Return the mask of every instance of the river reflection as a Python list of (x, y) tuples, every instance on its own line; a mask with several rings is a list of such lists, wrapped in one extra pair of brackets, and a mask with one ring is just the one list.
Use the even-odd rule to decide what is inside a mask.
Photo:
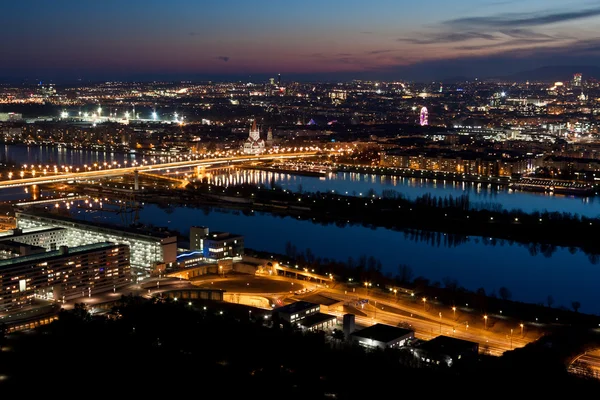
[(329, 173), (322, 177), (306, 176), (259, 170), (247, 170), (232, 168), (212, 171), (204, 177), (214, 185), (233, 186), (242, 184), (273, 185), (293, 191), (320, 192), (334, 191), (338, 193), (358, 196), (364, 195), (370, 191), (380, 194), (385, 190), (394, 190), (410, 200), (428, 193), (438, 197), (469, 195), (472, 206), (476, 208), (513, 209), (520, 209), (526, 212), (542, 211), (546, 210), (550, 212), (559, 211), (591, 217), (600, 217), (600, 201), (595, 197), (582, 197), (515, 191), (499, 185), (464, 182), (455, 182), (442, 180), (342, 172), (338, 173)]
[[(372, 256), (381, 261), (383, 272), (396, 275), (400, 265), (409, 265), (415, 276), (424, 276), (432, 282), (444, 282), (449, 278), (468, 290), (475, 290), (481, 287), (488, 293), (497, 292), (500, 287), (507, 287), (513, 293), (513, 300), (535, 303), (544, 303), (549, 294), (556, 300), (556, 306), (569, 306), (573, 300), (582, 303), (581, 312), (600, 314), (600, 295), (595, 284), (600, 278), (600, 268), (596, 265), (597, 260), (576, 249), (551, 246), (517, 244), (510, 241), (472, 236), (464, 236), (414, 230), (400, 231), (354, 225), (323, 224), (310, 220), (300, 220), (290, 217), (281, 217), (259, 212), (245, 214), (238, 211), (209, 208), (163, 207), (146, 203), (139, 212), (139, 222), (176, 230), (187, 236), (191, 225), (201, 225), (209, 227), (213, 231), (226, 231), (244, 235), (247, 248), (283, 254), (288, 242), (293, 243), (300, 252), (309, 249), (315, 256), (325, 259), (345, 261), (350, 257), (357, 259), (363, 256)], [(80, 219), (99, 222), (123, 223), (123, 218), (109, 211), (92, 211), (71, 207), (72, 215)]]

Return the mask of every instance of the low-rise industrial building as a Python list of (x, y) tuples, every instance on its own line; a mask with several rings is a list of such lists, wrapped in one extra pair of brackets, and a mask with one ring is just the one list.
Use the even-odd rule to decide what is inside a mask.
[(478, 343), (452, 337), (441, 335), (428, 341), (424, 341), (412, 350), (413, 353), (421, 362), (450, 367), (457, 363), (468, 362), (476, 359), (479, 351), (479, 345)]
[(337, 323), (337, 319), (335, 315), (325, 314), (320, 312), (320, 305), (304, 301), (298, 301), (287, 305), (279, 307), (273, 310), (274, 317), (294, 325), (296, 324), (305, 330), (313, 331), (320, 330), (324, 330), (332, 327)]
[(383, 349), (392, 348), (399, 348), (408, 344), (414, 337), (414, 331), (389, 325), (378, 323), (368, 327), (351, 333), (350, 337), (353, 341), (361, 346), (368, 348), (379, 348)]

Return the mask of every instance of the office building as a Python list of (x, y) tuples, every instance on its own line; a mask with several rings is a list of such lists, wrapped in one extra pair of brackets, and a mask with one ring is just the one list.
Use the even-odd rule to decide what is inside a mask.
[(55, 250), (62, 246), (68, 245), (68, 230), (64, 228), (52, 227), (36, 227), (25, 229), (17, 228), (9, 231), (0, 233), (0, 242), (12, 241), (26, 245), (41, 247), (48, 251)]
[(66, 246), (76, 247), (88, 244), (106, 241), (129, 246), (131, 255), (131, 266), (139, 278), (143, 278), (156, 269), (170, 268), (175, 266), (177, 253), (177, 237), (167, 233), (129, 228), (122, 228), (117, 226), (77, 220), (67, 217), (42, 212), (28, 211), (19, 211), (15, 213), (17, 221), (17, 228), (23, 229), (34, 228), (65, 228), (67, 232)]
[(414, 337), (414, 331), (389, 325), (388, 325), (378, 323), (368, 327), (354, 332), (350, 334), (351, 339), (360, 346), (372, 349), (377, 348), (383, 349), (390, 348), (399, 348), (408, 344)]
[(104, 242), (70, 248), (66, 246), (62, 246), (57, 250), (18, 257), (0, 261), (0, 311), (9, 311), (22, 308), (31, 304), (34, 298), (64, 301), (75, 298), (94, 295), (103, 292), (114, 290), (131, 282), (130, 261), (129, 249), (127, 245)]
[(243, 256), (244, 252), (244, 236), (233, 234), (226, 232), (209, 232), (209, 229), (205, 227), (194, 226), (190, 228), (190, 250), (201, 252), (204, 258), (212, 260), (219, 260), (227, 258), (239, 258)]

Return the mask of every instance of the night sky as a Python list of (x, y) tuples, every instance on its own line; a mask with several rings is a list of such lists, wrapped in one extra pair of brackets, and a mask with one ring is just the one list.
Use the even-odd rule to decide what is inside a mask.
[(21, 0), (2, 2), (0, 80), (19, 79), (69, 81), (103, 79), (150, 79), (255, 78), (281, 75), (301, 79), (369, 78), (382, 79), (442, 79), (449, 76), (492, 76), (552, 65), (600, 65), (600, 37), (596, 28), (600, 22), (600, 1), (584, 0), (431, 0), (427, 1), (379, 0), (311, 0), (297, 1), (253, 0), (110, 0), (97, 1), (76, 0)]

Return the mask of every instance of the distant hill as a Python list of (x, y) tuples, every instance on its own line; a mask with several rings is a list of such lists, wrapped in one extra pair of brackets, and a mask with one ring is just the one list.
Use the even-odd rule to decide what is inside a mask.
[(531, 81), (541, 81), (545, 82), (564, 81), (571, 80), (574, 73), (582, 73), (583, 81), (591, 78), (600, 79), (600, 67), (594, 66), (547, 66), (535, 69), (519, 72), (511, 75), (494, 77), (498, 79), (518, 82)]

